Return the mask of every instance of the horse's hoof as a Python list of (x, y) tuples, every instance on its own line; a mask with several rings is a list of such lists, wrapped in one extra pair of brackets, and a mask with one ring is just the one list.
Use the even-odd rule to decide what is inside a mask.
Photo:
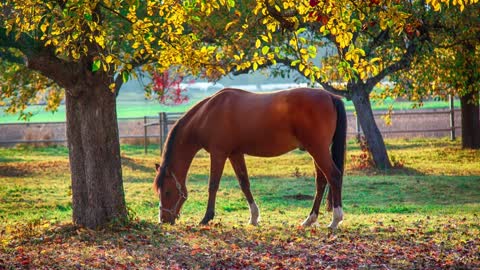
[(249, 221), (249, 225), (250, 224), (254, 226), (257, 226), (258, 224), (259, 218), (260, 216), (258, 207), (254, 201), (253, 203), (249, 205), (250, 213), (251, 213)]
[(335, 231), (338, 227), (338, 226), (341, 222), (342, 221), (338, 222), (333, 221), (328, 225), (328, 229), (333, 230), (331, 231)]
[(318, 217), (317, 214), (312, 213), (301, 225), (304, 227), (309, 227), (315, 223), (316, 222)]
[(335, 207), (333, 210), (333, 217), (332, 221), (328, 227), (329, 228), (333, 230), (335, 230), (337, 229), (339, 224), (343, 221), (343, 212), (342, 207)]

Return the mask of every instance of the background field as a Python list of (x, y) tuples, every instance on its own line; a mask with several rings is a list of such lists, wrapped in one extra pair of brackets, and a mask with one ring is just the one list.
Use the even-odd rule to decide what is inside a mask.
[(67, 149), (63, 147), (34, 148), (28, 147), (0, 148), (0, 267), (65, 267), (116, 268), (176, 267), (183, 268), (234, 267), (274, 268), (291, 267), (388, 268), (480, 268), (478, 257), (480, 241), (480, 151), (460, 150), (459, 143), (444, 139), (412, 140), (387, 140), (387, 146), (398, 168), (390, 171), (359, 170), (360, 151), (354, 141), (348, 143), (347, 165), (343, 196), (345, 219), (339, 231), (332, 234), (326, 228), (331, 218), (322, 205), (318, 226), (304, 229), (298, 226), (309, 213), (314, 192), (313, 169), (311, 160), (304, 152), (296, 151), (277, 158), (267, 159), (249, 157), (247, 161), (252, 183), (252, 190), (261, 212), (261, 224), (258, 228), (247, 225), (249, 211), (230, 166), (226, 168), (218, 196), (215, 220), (208, 226), (197, 226), (205, 211), (209, 162), (207, 153), (200, 151), (191, 167), (188, 186), (189, 196), (177, 226), (156, 225), (158, 200), (150, 189), (154, 174), (153, 164), (158, 161), (158, 146), (151, 146), (149, 155), (144, 155), (142, 147), (122, 145), (122, 158), (126, 197), (132, 221), (128, 226), (115, 227), (97, 232), (75, 227), (70, 223), (71, 211), (71, 197)]
[[(194, 97), (187, 103), (181, 105), (171, 106), (159, 104), (158, 102), (152, 101), (136, 101), (132, 102), (124, 101), (120, 101), (117, 105), (117, 116), (120, 118), (125, 118), (151, 116), (158, 116), (158, 112), (184, 112), (186, 111), (197, 102), (203, 98), (196, 98)], [(56, 122), (65, 121), (65, 105), (60, 105), (57, 112), (46, 112), (43, 105), (32, 105), (25, 111), (33, 114), (29, 121), (32, 122)], [(387, 100), (372, 104), (374, 110), (388, 110), (391, 105), (394, 110), (411, 110), (414, 103), (402, 101)], [(19, 119), (19, 114), (6, 114), (1, 106), (0, 108), (0, 123), (20, 123), (25, 121)], [(420, 109), (445, 109), (449, 107), (449, 103), (444, 101), (426, 101)], [(355, 111), (352, 102), (345, 100), (347, 111)], [(455, 103), (456, 108), (459, 108), (460, 104), (457, 100)]]

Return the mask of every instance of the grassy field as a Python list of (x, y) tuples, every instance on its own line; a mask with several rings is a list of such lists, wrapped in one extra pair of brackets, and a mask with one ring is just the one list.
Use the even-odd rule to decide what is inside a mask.
[[(194, 104), (200, 100), (199, 98), (192, 98), (189, 102), (181, 105), (172, 106), (162, 105), (153, 101), (145, 102), (130, 102), (124, 103), (120, 102), (117, 106), (117, 114), (119, 118), (125, 118), (151, 116), (157, 116), (159, 112), (185, 112)], [(65, 106), (61, 105), (58, 110), (59, 111), (53, 113), (44, 111), (43, 106), (37, 105), (32, 105), (26, 110), (34, 115), (28, 120), (31, 122), (51, 122), (56, 121), (58, 122), (65, 121)], [(407, 110), (412, 109), (413, 102), (402, 102), (390, 100), (382, 102), (373, 103), (373, 110), (388, 110), (390, 106), (393, 106), (394, 110)], [(23, 120), (19, 120), (19, 114), (6, 114), (0, 106), (0, 123), (17, 123), (24, 122)], [(439, 109), (448, 108), (448, 102), (440, 101), (427, 101), (420, 109)], [(353, 111), (354, 107), (351, 101), (346, 101), (346, 110)], [(460, 105), (458, 101), (454, 104), (458, 109)]]
[(206, 207), (209, 161), (207, 153), (200, 152), (191, 167), (188, 184), (189, 198), (184, 207), (178, 225), (157, 225), (158, 200), (150, 189), (154, 174), (154, 163), (158, 161), (158, 147), (152, 146), (148, 155), (144, 155), (142, 146), (122, 145), (124, 185), (132, 223), (122, 227), (114, 226), (97, 232), (76, 227), (70, 223), (71, 209), (71, 196), (68, 166), (68, 153), (65, 147), (34, 147), (0, 148), (0, 268), (110, 268), (123, 269), (168, 268), (243, 268), (266, 269), (300, 268), (387, 269), (460, 269), (479, 269), (480, 222), (480, 151), (462, 150), (458, 143), (443, 139), (410, 140), (386, 140), (387, 146), (398, 167), (390, 171), (360, 170), (354, 161), (362, 154), (354, 141), (348, 143), (347, 164), (343, 195), (345, 218), (338, 231), (332, 233), (325, 228), (332, 217), (322, 207), (318, 225), (311, 228), (298, 227), (310, 211), (314, 190), (312, 159), (299, 150), (277, 158), (266, 159), (249, 157), (247, 161), (252, 184), (252, 190), (261, 212), (261, 225), (257, 227), (247, 225), (249, 210), (231, 168), (227, 165), (217, 198), (216, 217), (208, 226), (198, 226)]

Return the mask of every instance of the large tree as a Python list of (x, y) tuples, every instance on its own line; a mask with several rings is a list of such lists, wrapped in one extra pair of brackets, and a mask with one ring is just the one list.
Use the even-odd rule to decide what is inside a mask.
[[(174, 66), (183, 66), (194, 72), (207, 62), (213, 50), (201, 44), (194, 33), (184, 27), (198, 19), (187, 15), (188, 10), (196, 7), (192, 3), (169, 0), (165, 1), (136, 1), (58, 0), (46, 1), (26, 0), (22, 1), (1, 1), (0, 6), (0, 56), (5, 77), (0, 97), (10, 111), (23, 110), (26, 104), (36, 97), (40, 88), (28, 83), (22, 84), (13, 76), (20, 76), (17, 71), (25, 72), (25, 82), (42, 82), (55, 85), (46, 90), (52, 93), (46, 96), (53, 109), (64, 94), (66, 105), (67, 131), (72, 187), (73, 223), (91, 228), (96, 228), (112, 221), (125, 219), (127, 215), (123, 188), (115, 97), (124, 81), (135, 74), (137, 68), (149, 69), (155, 66), (160, 72)], [(24, 67), (36, 72), (29, 74)]]

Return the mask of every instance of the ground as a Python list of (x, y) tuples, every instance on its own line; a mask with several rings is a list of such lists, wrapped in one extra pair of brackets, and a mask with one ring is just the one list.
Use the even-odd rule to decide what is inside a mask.
[(337, 231), (329, 231), (326, 227), (332, 217), (322, 206), (318, 226), (303, 228), (298, 226), (309, 213), (314, 192), (312, 161), (305, 153), (298, 151), (273, 159), (247, 158), (247, 164), (252, 180), (252, 190), (261, 212), (260, 227), (248, 225), (248, 206), (236, 182), (231, 167), (227, 166), (218, 195), (216, 218), (207, 226), (197, 225), (205, 211), (208, 173), (208, 155), (202, 151), (196, 158), (189, 173), (189, 199), (185, 205), (178, 223), (174, 226), (157, 224), (158, 201), (151, 189), (154, 173), (154, 163), (159, 161), (153, 145), (149, 155), (142, 155), (142, 146), (122, 146), (123, 170), (126, 196), (131, 222), (127, 224), (115, 224), (97, 231), (77, 227), (70, 223), (71, 209), (67, 150), (63, 147), (45, 147), (41, 148), (21, 147), (0, 150), (0, 269), (9, 268), (166, 269), (224, 268), (233, 269), (321, 269), (328, 268), (353, 269), (475, 269), (480, 267), (480, 216), (480, 151), (461, 150), (458, 142), (451, 142), (446, 139), (417, 139), (413, 140), (387, 140), (387, 147), (398, 168), (390, 171), (377, 171), (368, 168), (356, 142), (348, 143), (347, 165), (343, 194), (345, 220)]

